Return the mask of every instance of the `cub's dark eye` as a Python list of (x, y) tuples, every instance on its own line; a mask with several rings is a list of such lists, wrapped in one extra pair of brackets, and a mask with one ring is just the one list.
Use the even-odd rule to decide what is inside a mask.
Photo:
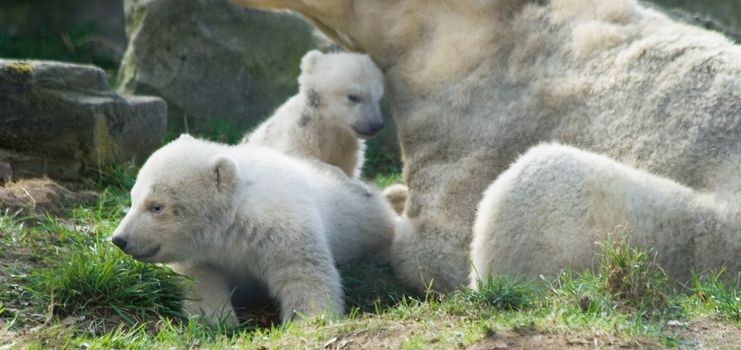
[(163, 205), (159, 204), (154, 204), (149, 207), (149, 211), (154, 214), (160, 214), (163, 210)]
[(350, 94), (351, 95), (347, 95), (348, 102), (349, 101), (353, 103), (357, 103), (361, 102), (361, 98), (360, 97), (356, 95)]

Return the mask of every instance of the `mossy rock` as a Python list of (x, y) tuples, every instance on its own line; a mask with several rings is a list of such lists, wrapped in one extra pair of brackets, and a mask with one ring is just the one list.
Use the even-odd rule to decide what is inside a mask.
[(124, 97), (113, 92), (108, 85), (105, 73), (98, 67), (49, 61), (21, 61), (0, 59), (0, 168), (4, 169), (0, 178), (48, 175), (54, 178), (73, 179), (84, 175), (87, 170), (96, 170), (112, 164), (126, 163), (133, 160), (142, 161), (161, 144), (165, 134), (166, 118), (166, 103), (159, 98), (138, 96)]

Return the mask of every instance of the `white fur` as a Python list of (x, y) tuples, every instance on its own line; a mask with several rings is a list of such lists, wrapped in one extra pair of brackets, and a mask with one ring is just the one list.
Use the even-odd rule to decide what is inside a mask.
[(343, 294), (339, 275), (334, 264), (360, 259), (376, 252), (386, 252), (393, 235), (393, 211), (383, 198), (358, 180), (350, 179), (337, 169), (324, 164), (307, 162), (289, 157), (269, 148), (249, 145), (228, 146), (195, 139), (184, 135), (155, 152), (142, 167), (131, 192), (132, 207), (113, 235), (113, 240), (122, 239), (127, 242), (124, 251), (142, 261), (170, 263), (176, 271), (195, 278), (194, 301), (188, 304), (188, 310), (212, 320), (223, 317), (236, 322), (236, 317), (229, 300), (233, 287), (255, 282), (264, 283), (271, 295), (279, 301), (283, 322), (298, 315), (312, 316), (322, 313), (339, 316), (343, 311)]
[[(738, 207), (741, 190), (741, 72), (741, 48), (719, 34), (679, 23), (632, 0), (438, 0), (397, 0), (391, 7), (387, 1), (321, 0), (233, 0), (241, 4), (271, 9), (291, 9), (299, 12), (326, 35), (348, 49), (367, 53), (385, 73), (386, 89), (398, 129), (409, 194), (405, 210), (410, 232), (398, 238), (394, 267), (413, 286), (422, 291), (432, 280), (434, 289), (451, 290), (467, 284), (470, 271), (469, 250), (477, 206), (485, 189), (521, 154), (538, 143), (554, 141), (605, 155), (627, 166), (656, 174), (727, 201), (729, 207)], [(728, 223), (728, 232), (741, 232), (741, 222)], [(565, 252), (544, 251), (535, 253), (564, 255), (580, 247), (568, 247)], [(568, 225), (568, 220), (555, 218), (550, 223)], [(533, 197), (534, 212), (543, 212)], [(515, 239), (522, 236), (502, 234), (496, 236)], [(667, 213), (645, 208), (656, 216)], [(741, 260), (738, 250), (729, 259)], [(662, 222), (660, 217), (648, 222)]]
[(723, 265), (731, 271), (741, 271), (741, 260), (737, 259), (741, 246), (741, 233), (733, 229), (741, 220), (741, 212), (726, 200), (713, 195), (700, 193), (670, 180), (628, 167), (604, 156), (557, 144), (544, 144), (532, 148), (520, 158), (487, 189), (480, 204), (473, 231), (471, 250), (472, 269), (469, 286), (476, 289), (477, 281), (499, 273), (536, 278), (540, 275), (553, 276), (562, 269), (569, 268), (579, 271), (592, 268), (597, 247), (595, 243), (603, 240), (611, 233), (626, 235), (632, 245), (653, 251), (658, 262), (670, 275), (687, 280), (693, 272)]
[(302, 72), (299, 78), (300, 91), (277, 109), (275, 113), (251, 134), (246, 135), (243, 142), (272, 147), (286, 154), (315, 159), (341, 168), (349, 176), (359, 178), (363, 163), (365, 147), (364, 139), (374, 136), (378, 130), (372, 130), (373, 126), (383, 125), (379, 103), (383, 95), (383, 75), (367, 55), (344, 53), (336, 53), (324, 54), (315, 50), (306, 54), (302, 61)]

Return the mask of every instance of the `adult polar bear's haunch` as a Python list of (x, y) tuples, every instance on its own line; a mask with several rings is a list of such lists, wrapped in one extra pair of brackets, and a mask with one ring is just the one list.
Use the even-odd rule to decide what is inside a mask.
[(238, 3), (259, 8), (296, 10), (330, 37), (348, 49), (368, 53), (386, 74), (386, 89), (398, 127), (404, 164), (404, 177), (409, 189), (406, 211), (409, 231), (397, 237), (395, 268), (410, 283), (422, 289), (430, 279), (435, 289), (450, 290), (467, 284), (470, 266), (469, 251), (476, 208), (486, 187), (522, 153), (543, 141), (556, 141), (608, 156), (623, 164), (668, 178), (695, 190), (737, 196), (741, 191), (741, 71), (741, 49), (719, 34), (682, 24), (629, 0), (399, 0), (392, 3), (382, 0), (233, 0)]
[(738, 231), (734, 230), (741, 217), (738, 206), (729, 205), (727, 198), (697, 192), (670, 180), (628, 167), (603, 156), (556, 144), (544, 144), (532, 148), (497, 178), (485, 193), (475, 222), (471, 254), (472, 261), (471, 288), (477, 288), (477, 281), (493, 274), (508, 274), (536, 278), (541, 274), (553, 276), (566, 267), (581, 270), (589, 268), (597, 248), (594, 243), (604, 239), (622, 225), (633, 246), (653, 247), (659, 265), (675, 276), (688, 280), (693, 269), (699, 272), (712, 267), (725, 266), (732, 271), (741, 271), (741, 241)]

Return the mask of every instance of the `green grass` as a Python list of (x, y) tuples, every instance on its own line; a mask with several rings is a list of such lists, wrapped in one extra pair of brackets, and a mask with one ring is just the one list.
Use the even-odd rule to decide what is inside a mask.
[(87, 247), (73, 248), (63, 260), (53, 259), (47, 268), (33, 271), (24, 281), (27, 285), (31, 298), (44, 301), (51, 307), (54, 315), (60, 317), (83, 315), (89, 315), (93, 317), (108, 317), (117, 316), (132, 326), (154, 317), (163, 316), (178, 318), (184, 317), (181, 311), (184, 294), (178, 277), (168, 270), (149, 264), (134, 262), (106, 241), (96, 241)]
[[(603, 242), (599, 268), (594, 272), (564, 272), (554, 278), (531, 281), (501, 276), (486, 280), (477, 291), (467, 290), (446, 295), (430, 292), (423, 295), (410, 294), (397, 284), (389, 266), (369, 264), (341, 267), (348, 308), (347, 318), (337, 321), (315, 320), (284, 326), (251, 326), (235, 329), (208, 326), (189, 319), (182, 314), (181, 301), (188, 282), (163, 267), (137, 262), (122, 254), (106, 240), (117, 225), (129, 203), (128, 188), (133, 182), (133, 170), (108, 170), (89, 186), (103, 189), (98, 203), (71, 209), (61, 217), (18, 217), (9, 212), (0, 216), (0, 285), (6, 286), (0, 290), (0, 343), (9, 342), (28, 348), (148, 349), (153, 348), (321, 348), (328, 344), (332, 346), (371, 344), (403, 349), (435, 348), (446, 349), (469, 345), (497, 334), (515, 347), (518, 340), (539, 335), (548, 335), (580, 344), (591, 344), (595, 340), (631, 347), (658, 346), (667, 347), (697, 344), (668, 323), (672, 319), (681, 323), (711, 322), (711, 326), (723, 325), (739, 332), (739, 277), (720, 272), (698, 274), (689, 287), (675, 287), (653, 262), (651, 253), (634, 248), (617, 239)], [(380, 177), (375, 181), (381, 186), (399, 181), (398, 175)]]
[(386, 173), (387, 174), (378, 174), (373, 178), (372, 182), (378, 187), (382, 189), (391, 185), (399, 183), (403, 183), (403, 179), (400, 173), (389, 173), (391, 174)]
[[(381, 175), (396, 174), (401, 173), (402, 164), (398, 150), (390, 151), (387, 146), (384, 146), (382, 137), (378, 137), (367, 142), (367, 148), (365, 154), (365, 160), (363, 164), (363, 175), (369, 178)], [(394, 142), (397, 139), (393, 138)]]
[(655, 254), (651, 251), (647, 251), (631, 247), (624, 238), (612, 236), (603, 241), (596, 244), (601, 248), (600, 265), (599, 269), (602, 288), (618, 303), (625, 307), (631, 307), (644, 314), (663, 309), (667, 304), (667, 298), (670, 282), (668, 276), (654, 261)]
[[(96, 204), (70, 209), (64, 218), (42, 217), (18, 217), (11, 214), (0, 216), (0, 240), (9, 256), (0, 256), (19, 263), (8, 266), (0, 266), (0, 278), (8, 279), (13, 288), (2, 292), (0, 300), (11, 307), (5, 309), (4, 315), (25, 324), (29, 320), (28, 314), (43, 314), (46, 322), (52, 318), (81, 317), (89, 320), (104, 319), (109, 323), (125, 322), (132, 326), (163, 317), (182, 318), (183, 279), (167, 269), (155, 265), (136, 262), (121, 252), (107, 240), (124, 214), (122, 210), (129, 202), (126, 185), (132, 183), (129, 171), (109, 171), (105, 177), (100, 177), (96, 183), (107, 185)], [(95, 330), (106, 329), (107, 325), (101, 323), (94, 326)]]
[(536, 288), (533, 283), (522, 281), (517, 278), (509, 278), (505, 276), (489, 276), (486, 281), (480, 282), (477, 291), (470, 290), (464, 293), (470, 303), (475, 304), (491, 306), (503, 311), (523, 310), (533, 305), (533, 299), (535, 298)]
[(736, 322), (741, 322), (741, 274), (734, 276), (730, 276), (723, 270), (718, 272), (711, 272), (701, 275), (693, 275), (692, 284), (692, 290), (695, 294), (701, 303), (709, 307), (719, 315)]

